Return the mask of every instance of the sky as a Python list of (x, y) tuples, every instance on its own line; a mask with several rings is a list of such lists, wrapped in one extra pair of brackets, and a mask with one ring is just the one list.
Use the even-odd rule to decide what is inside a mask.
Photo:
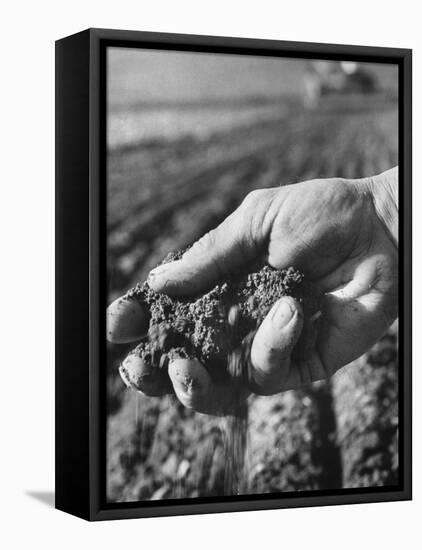
[[(217, 54), (149, 50), (132, 48), (108, 48), (108, 94), (109, 104), (112, 109), (128, 107), (141, 103), (165, 102), (170, 103), (240, 99), (259, 97), (269, 98), (299, 92), (307, 61), (295, 59)], [(393, 86), (397, 79), (397, 70), (395, 66), (367, 64), (376, 73), (379, 80), (389, 86)]]

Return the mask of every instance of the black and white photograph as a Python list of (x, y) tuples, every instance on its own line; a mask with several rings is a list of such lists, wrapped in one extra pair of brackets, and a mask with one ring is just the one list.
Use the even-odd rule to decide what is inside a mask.
[(403, 466), (400, 461), (399, 260), (399, 73), (398, 64), (282, 56), (233, 54), (127, 46), (106, 48), (106, 332), (106, 498), (108, 504), (269, 495), (280, 496), (399, 488)]
[(215, 550), (221, 547), (262, 550), (279, 545), (288, 550), (396, 550), (414, 546), (420, 535), (422, 476), (416, 472), (422, 460), (422, 412), (419, 334), (421, 325), (418, 244), (422, 231), (420, 171), (420, 117), (422, 37), (415, 1), (403, 0), (393, 8), (361, 0), (346, 5), (332, 0), (289, 2), (162, 0), (155, 2), (75, 0), (71, 3), (23, 1), (4, 5), (2, 76), (2, 286), (3, 383), (1, 388), (2, 478), (0, 549), (113, 550), (139, 545), (156, 550)]

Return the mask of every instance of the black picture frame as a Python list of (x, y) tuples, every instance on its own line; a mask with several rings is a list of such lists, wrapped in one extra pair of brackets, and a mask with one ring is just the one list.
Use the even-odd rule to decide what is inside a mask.
[[(412, 429), (411, 400), (411, 273), (412, 51), (406, 49), (171, 34), (99, 29), (89, 29), (56, 42), (56, 508), (88, 520), (100, 520), (328, 505), (405, 500), (412, 499), (411, 433)], [(105, 52), (108, 46), (164, 49), (169, 50), (281, 56), (398, 64), (399, 71), (399, 192), (400, 318), (399, 329), (400, 347), (400, 400), (399, 404), (401, 476), (399, 486), (332, 491), (319, 491), (257, 496), (186, 499), (167, 501), (108, 504), (105, 499), (105, 382), (101, 369), (105, 361), (105, 179), (106, 175)]]

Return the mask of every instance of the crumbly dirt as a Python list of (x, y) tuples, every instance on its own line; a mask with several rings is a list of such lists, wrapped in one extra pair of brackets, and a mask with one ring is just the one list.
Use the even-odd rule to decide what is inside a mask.
[[(169, 360), (175, 357), (197, 358), (210, 372), (216, 381), (224, 381), (230, 374), (227, 367), (229, 354), (235, 351), (242, 355), (243, 362), (247, 365), (250, 343), (255, 332), (274, 303), (283, 296), (292, 296), (302, 304), (305, 314), (305, 329), (295, 351), (296, 356), (306, 355), (315, 337), (317, 321), (311, 320), (312, 316), (318, 317), (318, 308), (319, 296), (315, 288), (305, 282), (303, 275), (292, 267), (281, 271), (265, 266), (246, 275), (236, 274), (231, 278), (214, 286), (208, 293), (192, 298), (175, 298), (153, 291), (147, 282), (140, 283), (128, 292), (127, 297), (136, 299), (149, 309), (150, 319), (148, 334), (132, 353), (142, 358), (146, 364), (159, 369), (167, 370)], [(169, 254), (163, 263), (181, 258), (182, 252)], [(124, 364), (121, 368), (123, 376), (127, 375)]]

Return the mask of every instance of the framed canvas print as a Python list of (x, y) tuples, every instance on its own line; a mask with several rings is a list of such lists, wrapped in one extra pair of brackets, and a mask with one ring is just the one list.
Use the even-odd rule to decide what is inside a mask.
[(91, 29), (56, 42), (56, 214), (57, 229), (56, 440), (56, 508), (92, 520), (400, 500), (411, 499), (411, 50)]

